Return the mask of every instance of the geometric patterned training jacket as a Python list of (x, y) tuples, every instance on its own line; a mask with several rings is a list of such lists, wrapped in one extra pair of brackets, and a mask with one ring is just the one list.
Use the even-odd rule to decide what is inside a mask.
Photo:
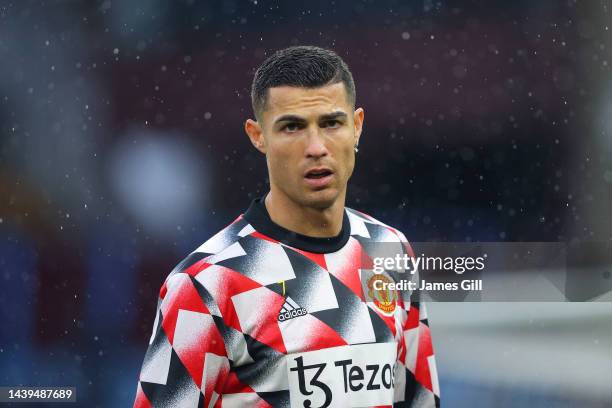
[[(401, 247), (412, 256), (412, 250), (401, 232), (355, 210), (345, 208), (341, 234), (332, 238), (313, 238), (291, 232), (272, 222), (262, 201), (258, 199), (232, 223), (208, 240), (176, 266), (161, 287), (153, 330), (139, 376), (134, 407), (438, 407), (440, 403), (435, 359), (424, 305), (404, 292), (374, 289), (371, 269), (371, 258), (377, 244), (382, 242)], [(385, 272), (383, 280), (394, 281), (394, 274)]]

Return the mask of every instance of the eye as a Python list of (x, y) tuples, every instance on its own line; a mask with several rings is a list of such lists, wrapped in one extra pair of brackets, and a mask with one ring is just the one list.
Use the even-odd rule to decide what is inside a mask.
[(288, 133), (293, 133), (298, 131), (299, 129), (300, 131), (300, 125), (296, 123), (289, 123), (284, 126), (283, 126), (281, 130)]
[(341, 122), (337, 120), (328, 120), (323, 123), (323, 124), (325, 128), (337, 128), (341, 126)]

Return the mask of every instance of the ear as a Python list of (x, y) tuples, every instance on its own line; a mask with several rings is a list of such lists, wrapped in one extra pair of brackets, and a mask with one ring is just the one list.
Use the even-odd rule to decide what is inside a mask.
[(361, 135), (363, 127), (364, 117), (364, 110), (363, 108), (359, 108), (355, 110), (354, 115), (355, 138), (355, 145), (358, 145)]
[(248, 119), (245, 123), (244, 127), (245, 131), (249, 138), (251, 142), (255, 147), (258, 150), (265, 155), (266, 151), (265, 140), (261, 126), (256, 120)]

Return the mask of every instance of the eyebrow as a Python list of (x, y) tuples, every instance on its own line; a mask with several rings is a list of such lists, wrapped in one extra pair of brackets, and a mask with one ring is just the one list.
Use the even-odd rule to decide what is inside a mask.
[[(284, 115), (278, 118), (274, 123), (277, 125), (283, 122), (290, 122), (305, 123), (306, 121), (304, 118), (296, 115), (292, 115)], [(340, 111), (336, 111), (331, 113), (322, 115), (319, 117), (319, 121), (326, 121), (331, 120), (338, 119), (342, 118), (343, 120), (349, 116), (344, 112)]]
[(345, 119), (349, 116), (344, 112), (340, 111), (337, 111), (332, 113), (323, 115), (320, 118), (320, 120), (325, 121), (337, 119), (343, 118), (341, 119)]
[(295, 115), (284, 115), (280, 117), (274, 122), (275, 125), (279, 124), (283, 122), (297, 122), (302, 123), (307, 121), (302, 117)]

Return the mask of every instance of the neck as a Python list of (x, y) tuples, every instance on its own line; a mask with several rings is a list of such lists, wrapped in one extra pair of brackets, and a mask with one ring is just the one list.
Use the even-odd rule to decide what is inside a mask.
[(288, 230), (311, 237), (324, 238), (334, 237), (340, 234), (342, 227), (345, 197), (345, 193), (341, 194), (332, 206), (322, 209), (304, 206), (297, 203), (289, 199), (286, 195), (271, 190), (265, 198), (265, 206), (273, 222)]

